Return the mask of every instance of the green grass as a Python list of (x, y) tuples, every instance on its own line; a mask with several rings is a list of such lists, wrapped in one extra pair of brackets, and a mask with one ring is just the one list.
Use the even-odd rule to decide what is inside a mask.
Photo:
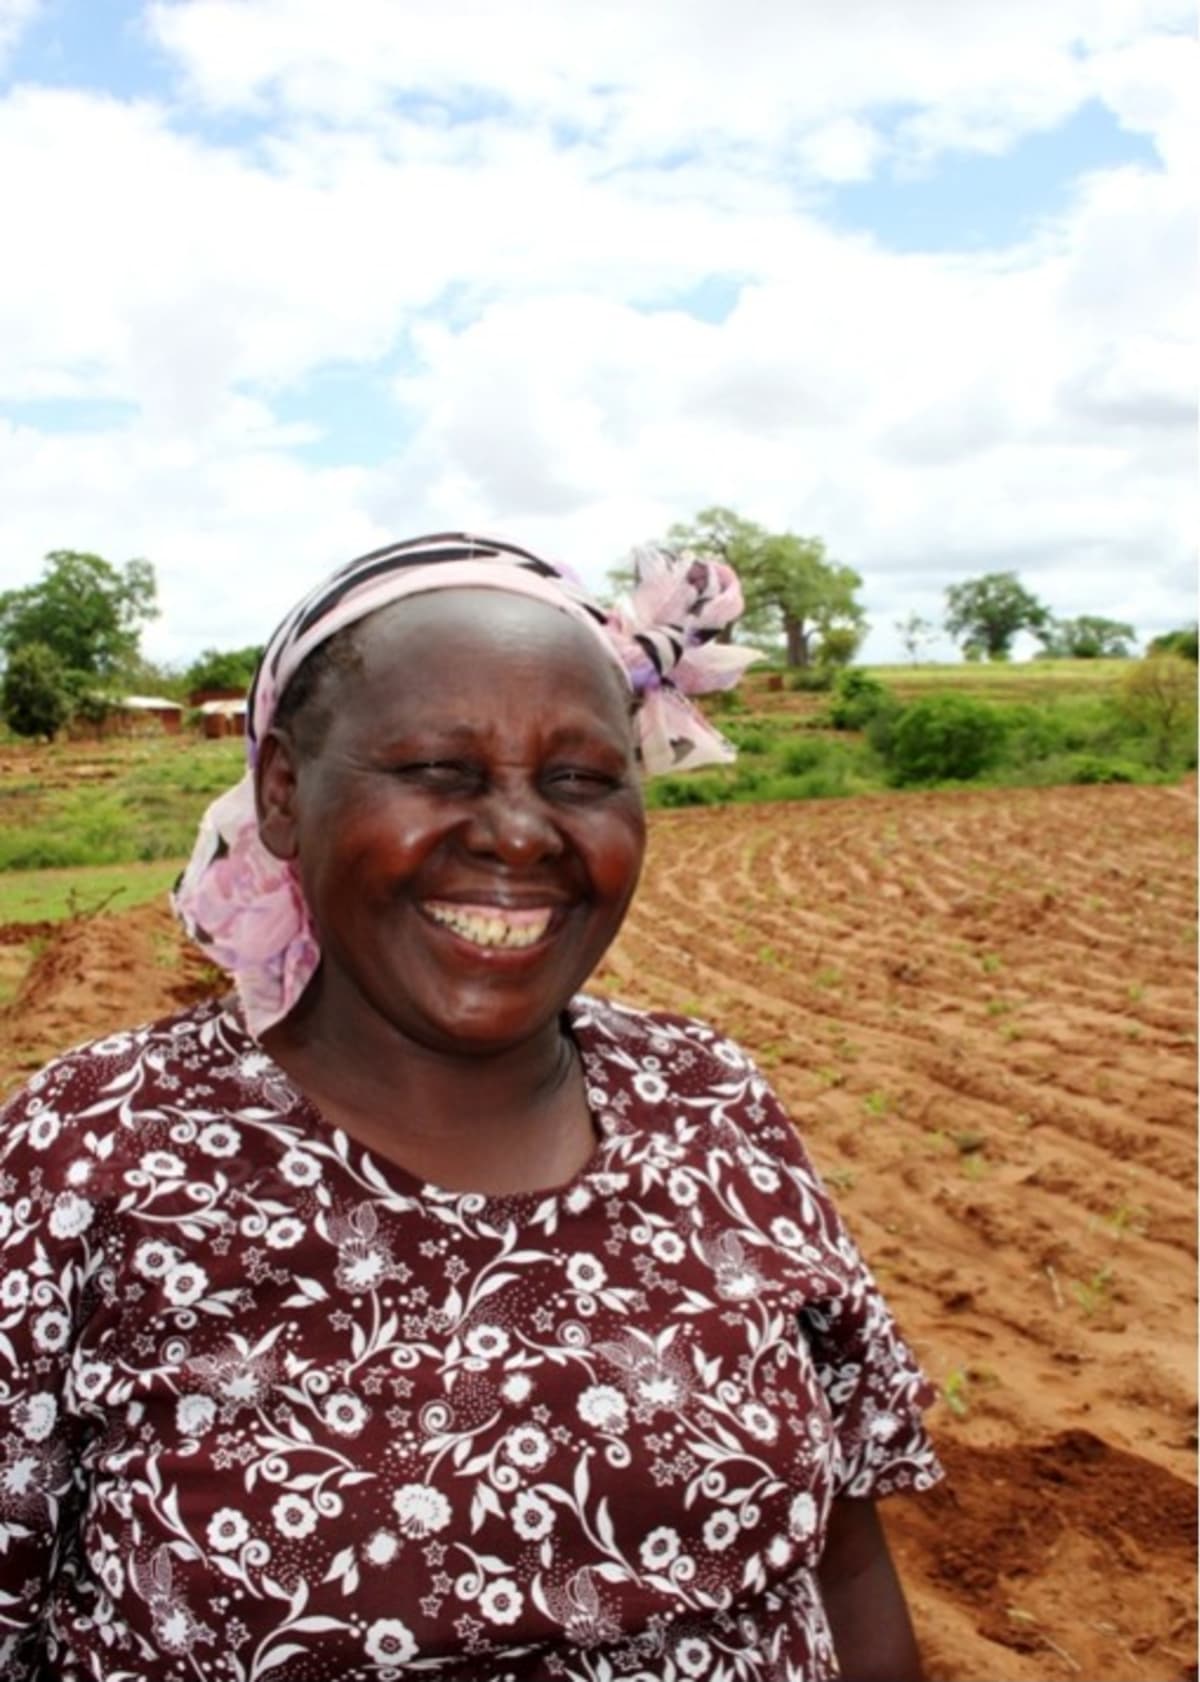
[(241, 742), (164, 738), (127, 744), (105, 743), (92, 748), (51, 747), (43, 750), (32, 764), (24, 759), (15, 778), (0, 786), (0, 873), (179, 859), (191, 851), (198, 817), (210, 799), (237, 779), (244, 761)]
[(1053, 699), (1092, 698), (1114, 694), (1134, 661), (1118, 659), (1078, 660), (1062, 659), (1014, 663), (1010, 662), (879, 666), (867, 667), (868, 674), (895, 692), (902, 701), (931, 693), (951, 692), (982, 700), (1039, 702)]
[(122, 910), (165, 897), (179, 872), (179, 861), (55, 870), (15, 871), (0, 874), (0, 923), (31, 923), (56, 921), (73, 914), (91, 912), (101, 908)]

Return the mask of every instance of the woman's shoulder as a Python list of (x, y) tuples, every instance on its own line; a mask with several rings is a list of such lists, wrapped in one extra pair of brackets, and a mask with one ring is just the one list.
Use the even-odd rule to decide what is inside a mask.
[(683, 1014), (639, 1008), (607, 997), (583, 994), (574, 999), (571, 1013), (573, 1030), (592, 1040), (594, 1049), (664, 1060), (670, 1064), (727, 1082), (731, 1077), (760, 1078), (751, 1057), (741, 1046), (716, 1027), (700, 1019)]
[(210, 1079), (224, 1063), (233, 1069), (255, 1046), (229, 1001), (212, 999), (136, 1027), (114, 1031), (76, 1045), (49, 1061), (0, 1104), (0, 1121), (6, 1130), (24, 1117), (43, 1116), (42, 1130), (90, 1108), (105, 1095), (154, 1087), (176, 1092), (186, 1087), (189, 1075), (202, 1068)]

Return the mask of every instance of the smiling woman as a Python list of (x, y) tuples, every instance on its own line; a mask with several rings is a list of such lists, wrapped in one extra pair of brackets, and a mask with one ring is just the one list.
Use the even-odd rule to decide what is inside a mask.
[(747, 656), (714, 640), (741, 605), (728, 569), (663, 551), (641, 553), (632, 607), (606, 616), (555, 567), (511, 546), (454, 534), (389, 548), (343, 568), (296, 607), (269, 645), (254, 686), (248, 775), (210, 809), (175, 901), (187, 926), (234, 978), (233, 997), (73, 1051), (33, 1079), (2, 1120), (5, 1375), (0, 1517), (3, 1675), (296, 1682), (432, 1674), (473, 1682), (915, 1681), (921, 1670), (873, 1500), (939, 1475), (919, 1414), (930, 1393), (777, 1100), (741, 1051), (699, 1022), (607, 1005), (578, 991), (618, 931), (638, 881), (644, 838), (640, 775), (733, 756), (685, 694), (734, 681)]

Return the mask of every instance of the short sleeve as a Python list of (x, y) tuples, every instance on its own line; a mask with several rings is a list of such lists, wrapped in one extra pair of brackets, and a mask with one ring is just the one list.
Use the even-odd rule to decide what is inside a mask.
[(805, 1236), (822, 1289), (800, 1313), (800, 1330), (810, 1350), (819, 1383), (831, 1409), (839, 1452), (838, 1495), (867, 1498), (932, 1487), (943, 1474), (921, 1416), (937, 1396), (904, 1340), (875, 1281), (808, 1156), (794, 1122), (764, 1080), (754, 1107), (761, 1117), (755, 1128), (759, 1141), (768, 1144), (783, 1171), (793, 1215)]

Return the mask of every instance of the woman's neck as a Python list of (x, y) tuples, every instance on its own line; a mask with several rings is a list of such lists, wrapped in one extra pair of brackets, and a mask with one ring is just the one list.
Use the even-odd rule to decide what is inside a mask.
[(560, 1021), (551, 1022), (528, 1040), (493, 1053), (465, 1054), (422, 1045), (382, 1021), (364, 1033), (361, 1022), (351, 1033), (339, 1029), (339, 1017), (317, 1006), (299, 1010), (263, 1036), (262, 1045), (329, 1123), (415, 1176), (445, 1188), (496, 1195), (553, 1188), (572, 1178), (593, 1154), (596, 1138), (577, 1049)]

